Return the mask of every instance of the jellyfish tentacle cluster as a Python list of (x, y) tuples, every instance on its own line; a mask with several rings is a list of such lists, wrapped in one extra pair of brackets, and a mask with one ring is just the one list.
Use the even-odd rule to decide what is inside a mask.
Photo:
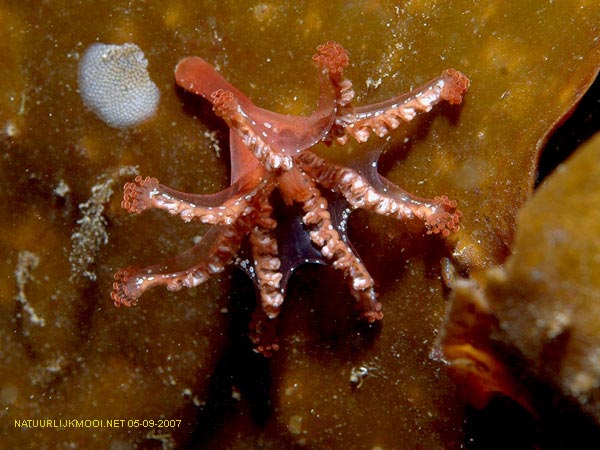
[(443, 239), (459, 230), (461, 215), (456, 202), (443, 195), (428, 200), (412, 195), (380, 176), (377, 183), (352, 168), (332, 164), (310, 150), (320, 142), (342, 145), (351, 137), (360, 143), (368, 140), (372, 134), (382, 137), (422, 112), (428, 112), (438, 103), (460, 104), (469, 86), (468, 77), (451, 68), (421, 87), (383, 102), (362, 106), (353, 106), (354, 93), (351, 82), (343, 76), (349, 60), (346, 50), (335, 42), (319, 45), (313, 59), (318, 71), (320, 94), (315, 112), (307, 116), (284, 115), (260, 108), (219, 74), (212, 65), (198, 57), (184, 58), (175, 68), (176, 83), (185, 90), (201, 96), (212, 103), (214, 112), (230, 127), (231, 185), (216, 194), (191, 194), (180, 192), (160, 184), (155, 178), (139, 177), (125, 185), (122, 207), (129, 212), (139, 214), (150, 209), (162, 209), (188, 222), (194, 221), (211, 225), (208, 231), (194, 247), (165, 264), (139, 269), (130, 267), (116, 273), (111, 296), (115, 306), (133, 306), (147, 289), (161, 284), (173, 291), (201, 284), (233, 262), (243, 242), (247, 239), (251, 252), (253, 278), (260, 298), (260, 305), (253, 316), (250, 335), (257, 351), (267, 356), (279, 348), (273, 322), (280, 312), (291, 267), (283, 264), (276, 232), (278, 224), (273, 212), (272, 193), (278, 189), (284, 205), (300, 204), (302, 231), (324, 260), (345, 276), (361, 316), (371, 323), (383, 318), (382, 306), (377, 299), (374, 280), (332, 214), (323, 189), (341, 195), (352, 209), (360, 208), (403, 221), (415, 221), (422, 224), (425, 233), (437, 235)]

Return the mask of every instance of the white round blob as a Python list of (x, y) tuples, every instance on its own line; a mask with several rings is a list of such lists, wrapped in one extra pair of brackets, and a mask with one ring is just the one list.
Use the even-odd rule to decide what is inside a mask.
[(158, 88), (150, 79), (147, 69), (148, 62), (140, 48), (134, 44), (113, 45), (97, 43), (90, 46), (85, 52), (79, 64), (78, 79), (80, 94), (85, 105), (93, 111), (99, 118), (112, 127), (123, 128), (134, 126), (154, 115), (160, 96)]

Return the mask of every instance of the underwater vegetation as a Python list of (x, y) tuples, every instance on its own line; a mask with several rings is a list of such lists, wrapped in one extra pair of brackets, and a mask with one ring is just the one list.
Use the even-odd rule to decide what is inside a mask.
[[(580, 316), (561, 309), (575, 291), (592, 295), (599, 289), (585, 272), (596, 263), (580, 253), (593, 245), (570, 225), (579, 221), (577, 201), (593, 202), (594, 163), (588, 159), (569, 168), (573, 190), (565, 193), (571, 207), (544, 206), (543, 198), (527, 213), (544, 141), (574, 107), (596, 77), (600, 61), (596, 2), (507, 2), (354, 2), (262, 3), (169, 1), (141, 2), (11, 2), (1, 5), (0, 140), (3, 152), (0, 182), (2, 237), (0, 292), (0, 431), (7, 446), (24, 449), (34, 441), (38, 448), (460, 448), (518, 447), (566, 448), (583, 419), (555, 420), (552, 429), (542, 426), (549, 410), (562, 417), (554, 397), (570, 398), (575, 407), (594, 415), (593, 369), (572, 375), (597, 348), (590, 344), (580, 360), (567, 351), (572, 343), (589, 341)], [(348, 220), (347, 234), (373, 279), (386, 317), (374, 325), (355, 320), (351, 292), (340, 273), (326, 266), (301, 265), (289, 279), (276, 333), (282, 348), (269, 359), (255, 353), (247, 336), (257, 296), (252, 282), (237, 269), (225, 269), (200, 286), (175, 293), (160, 289), (148, 290), (136, 308), (116, 309), (109, 297), (115, 271), (133, 264), (142, 268), (193, 246), (211, 225), (184, 223), (156, 210), (134, 217), (121, 208), (124, 182), (146, 173), (183, 192), (214, 193), (229, 186), (229, 126), (213, 114), (209, 103), (177, 86), (172, 73), (180, 59), (198, 54), (257, 105), (279, 114), (307, 116), (321, 95), (309, 57), (317, 45), (331, 40), (344, 46), (352, 63), (343, 72), (353, 83), (357, 106), (378, 103), (421, 85), (450, 66), (462, 70), (472, 82), (461, 106), (441, 105), (381, 138), (372, 135), (368, 142), (314, 147), (314, 155), (332, 165), (349, 166), (381, 151), (378, 170), (389, 181), (424, 199), (444, 194), (459, 203), (461, 229), (440, 240), (422, 228), (358, 210)], [(460, 294), (472, 298), (463, 288), (463, 278), (478, 284), (488, 303), (488, 328), (478, 335), (489, 356), (510, 347), (510, 361), (501, 361), (508, 377), (526, 367), (549, 388), (526, 391), (533, 413), (512, 414), (520, 405), (496, 408), (498, 396), (490, 395), (491, 404), (475, 412), (449, 366), (430, 357), (443, 333), (447, 308)], [(83, 102), (77, 72), (86, 50), (96, 43), (136, 45), (144, 54), (148, 76), (160, 93), (154, 114), (131, 128), (113, 128)], [(179, 419), (158, 426), (88, 427), (16, 427), (14, 420)], [(555, 270), (550, 263), (516, 267), (517, 257), (538, 264), (527, 243), (569, 255)], [(527, 334), (516, 323), (512, 303), (527, 303), (526, 311), (542, 321)], [(543, 368), (544, 358), (556, 353), (573, 363)], [(592, 303), (577, 304), (587, 320), (596, 314)], [(598, 219), (587, 210), (585, 228), (594, 230)], [(547, 311), (538, 300), (556, 292)], [(520, 280), (518, 293), (506, 284), (513, 276)], [(547, 400), (546, 412), (534, 398), (541, 392)], [(558, 339), (548, 354), (550, 328)], [(497, 331), (506, 332), (499, 341), (485, 341)]]

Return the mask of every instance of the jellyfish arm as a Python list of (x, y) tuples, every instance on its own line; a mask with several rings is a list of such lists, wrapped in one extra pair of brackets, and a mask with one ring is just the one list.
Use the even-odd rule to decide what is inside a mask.
[(342, 144), (347, 142), (348, 136), (352, 136), (357, 142), (366, 142), (372, 133), (384, 138), (390, 131), (399, 127), (401, 123), (412, 121), (419, 112), (428, 112), (436, 105), (443, 101), (447, 102), (452, 105), (460, 104), (464, 95), (469, 87), (470, 81), (463, 73), (453, 69), (447, 69), (439, 76), (424, 85), (409, 92), (379, 103), (357, 107), (352, 107), (349, 103), (339, 110), (333, 129), (337, 143)]
[(208, 231), (196, 245), (180, 255), (165, 263), (155, 265), (141, 269), (130, 267), (121, 270), (114, 275), (114, 281), (111, 296), (115, 306), (131, 306), (136, 304), (140, 296), (147, 290), (156, 286), (163, 285), (170, 291), (177, 291), (184, 287), (190, 288), (195, 287), (205, 282), (211, 275), (222, 272), (238, 250), (242, 240), (239, 226), (232, 225), (220, 227), (212, 227)]
[(160, 184), (156, 178), (137, 176), (134, 181), (125, 184), (122, 206), (128, 212), (138, 214), (150, 209), (162, 209), (173, 215), (178, 215), (185, 223), (193, 220), (208, 224), (221, 225), (232, 225), (248, 206), (249, 202), (256, 194), (261, 186), (260, 182), (258, 187), (239, 190), (236, 184), (220, 192), (213, 194), (200, 195), (180, 192)]
[(302, 219), (304, 224), (308, 228), (311, 241), (319, 248), (322, 255), (331, 262), (333, 268), (342, 272), (349, 282), (351, 292), (356, 301), (356, 308), (361, 311), (361, 315), (371, 323), (383, 318), (382, 306), (377, 300), (377, 296), (374, 287), (374, 281), (361, 260), (353, 251), (349, 244), (342, 239), (339, 232), (333, 226), (327, 200), (323, 197), (317, 187), (313, 185), (311, 189), (312, 196), (303, 203), (304, 215)]
[(298, 158), (303, 170), (321, 185), (344, 196), (353, 209), (362, 208), (382, 215), (389, 216), (401, 221), (417, 219), (422, 221), (428, 234), (439, 234), (443, 237), (448, 237), (451, 233), (459, 230), (462, 214), (457, 208), (457, 203), (446, 196), (437, 196), (432, 199), (424, 199), (410, 194), (382, 177), (380, 177), (380, 184), (385, 187), (381, 190), (355, 170), (329, 163), (312, 152), (306, 151)]

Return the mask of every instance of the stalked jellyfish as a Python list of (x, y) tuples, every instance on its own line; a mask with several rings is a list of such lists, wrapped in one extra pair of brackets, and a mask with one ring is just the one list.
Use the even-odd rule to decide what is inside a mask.
[(319, 142), (343, 144), (351, 137), (362, 143), (373, 133), (380, 137), (442, 101), (458, 105), (469, 86), (468, 77), (451, 68), (426, 84), (410, 92), (373, 105), (353, 106), (353, 84), (342, 75), (349, 62), (348, 55), (341, 45), (330, 42), (317, 47), (318, 52), (313, 59), (318, 70), (321, 92), (315, 111), (307, 116), (282, 115), (259, 107), (218, 73), (214, 67), (200, 57), (189, 57), (179, 62), (175, 70), (175, 79), (179, 86), (212, 102), (214, 111), (230, 126), (231, 185), (223, 191), (212, 194), (190, 194), (177, 191), (161, 184), (154, 178), (140, 176), (125, 185), (122, 206), (129, 212), (138, 214), (150, 209), (163, 209), (187, 222), (194, 221), (212, 225), (199, 243), (170, 262), (141, 269), (130, 267), (116, 273), (111, 296), (116, 306), (133, 306), (145, 291), (161, 284), (174, 291), (199, 285), (234, 261), (244, 239), (248, 238), (252, 255), (252, 276), (259, 292), (260, 306), (253, 319), (251, 338), (258, 352), (269, 355), (279, 347), (272, 322), (280, 312), (289, 276), (294, 267), (281, 252), (287, 243), (277, 237), (278, 224), (271, 202), (271, 193), (277, 189), (287, 207), (295, 203), (302, 208), (299, 227), (292, 237), (307, 242), (320, 259), (343, 273), (362, 317), (372, 323), (383, 317), (372, 277), (347, 238), (346, 232), (321, 190), (336, 192), (353, 209), (360, 208), (403, 221), (420, 222), (424, 231), (445, 238), (460, 228), (461, 213), (456, 202), (443, 195), (430, 199), (415, 197), (376, 173), (376, 160), (370, 172), (364, 173), (328, 162), (310, 150)]

